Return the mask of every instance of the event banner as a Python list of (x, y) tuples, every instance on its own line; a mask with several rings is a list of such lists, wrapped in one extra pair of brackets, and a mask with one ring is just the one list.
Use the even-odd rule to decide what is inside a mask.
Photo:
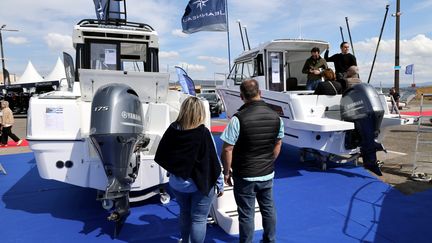
[(189, 34), (201, 31), (227, 31), (227, 20), (225, 4), (226, 4), (226, 0), (190, 0), (185, 10), (185, 12), (182, 18), (182, 24), (183, 32)]

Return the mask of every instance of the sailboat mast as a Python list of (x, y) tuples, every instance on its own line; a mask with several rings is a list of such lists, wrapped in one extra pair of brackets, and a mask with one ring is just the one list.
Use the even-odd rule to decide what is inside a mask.
[(348, 21), (348, 17), (345, 17), (347, 28), (348, 33), (351, 47), (352, 52), (355, 57), (355, 53), (353, 44), (350, 30)]
[(382, 36), (382, 35), (384, 28), (388, 12), (389, 8), (389, 5), (386, 5), (386, 10), (383, 22), (380, 33), (376, 48), (370, 71), (367, 83), (371, 82), (370, 81), (374, 66), (376, 59), (379, 46)]

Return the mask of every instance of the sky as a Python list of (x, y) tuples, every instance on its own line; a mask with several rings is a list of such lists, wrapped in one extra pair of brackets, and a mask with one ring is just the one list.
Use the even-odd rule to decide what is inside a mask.
[[(396, 0), (344, 0), (228, 0), (231, 63), (243, 50), (238, 23), (238, 19), (247, 29), (250, 43), (252, 48), (271, 39), (298, 38), (329, 41), (330, 45), (330, 55), (340, 52), (339, 45), (341, 41), (340, 26), (343, 28), (345, 40), (349, 40), (345, 20), (348, 16), (350, 29), (361, 78), (367, 80), (385, 13), (385, 5), (390, 4), (389, 11), (371, 80), (371, 84), (387, 86), (393, 84), (395, 57), (395, 26), (396, 18), (391, 16), (396, 10)], [(6, 24), (6, 29), (15, 29), (20, 31), (14, 32), (2, 31), (6, 67), (10, 73), (20, 76), (24, 71), (29, 60), (42, 76), (46, 76), (54, 67), (58, 57), (65, 51), (74, 56), (75, 52), (72, 45), (72, 27), (82, 19), (95, 17), (93, 0), (0, 0), (0, 26)], [(192, 79), (224, 79), (223, 73), (228, 73), (228, 61), (227, 34), (223, 32), (200, 32), (188, 35), (181, 32), (181, 20), (188, 0), (128, 0), (127, 4), (128, 20), (134, 22), (142, 22), (150, 25), (159, 33), (160, 49), (160, 71), (171, 73), (170, 80), (176, 80), (174, 69), (175, 64), (184, 67)], [(400, 33), (400, 87), (411, 85), (414, 76), (416, 84), (432, 81), (432, 68), (428, 67), (432, 60), (432, 0), (401, 0)], [(405, 75), (405, 65), (414, 64), (414, 75)]]

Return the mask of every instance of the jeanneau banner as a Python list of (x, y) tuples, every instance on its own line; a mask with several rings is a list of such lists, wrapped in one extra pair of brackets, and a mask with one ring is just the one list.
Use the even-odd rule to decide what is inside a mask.
[[(96, 14), (98, 20), (107, 20), (107, 17), (117, 19), (121, 16), (119, 16), (120, 3), (119, 1), (111, 0), (93, 0), (94, 2)], [(108, 5), (109, 2), (109, 7)], [(112, 12), (114, 13), (109, 13)]]
[(11, 84), (10, 80), (10, 76), (8, 71), (5, 67), (3, 70), (3, 79), (4, 79), (3, 81), (4, 85), (9, 85)]
[(187, 94), (194, 95), (194, 96), (196, 95), (194, 82), (193, 81), (181, 67), (177, 66), (175, 66), (178, 77), (178, 81), (180, 84), (182, 88), (182, 92), (186, 93)]
[(189, 34), (201, 31), (227, 31), (226, 4), (226, 0), (190, 0), (185, 10), (185, 12), (182, 18), (182, 24), (183, 32)]
[(65, 70), (66, 77), (69, 89), (72, 89), (73, 85), (73, 84), (75, 81), (75, 73), (73, 59), (68, 53), (64, 52), (63, 53), (63, 59)]

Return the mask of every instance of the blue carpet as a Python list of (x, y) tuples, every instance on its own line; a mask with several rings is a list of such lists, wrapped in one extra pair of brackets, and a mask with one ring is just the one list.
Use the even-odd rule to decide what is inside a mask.
[[(277, 242), (430, 242), (432, 235), (428, 219), (432, 217), (432, 190), (406, 196), (377, 179), (362, 168), (345, 165), (331, 168), (324, 172), (298, 163), (298, 150), (285, 144), (276, 165), (276, 176), (274, 188), (277, 213)], [(111, 239), (113, 225), (106, 221), (108, 214), (95, 199), (96, 190), (82, 188), (40, 178), (36, 166), (32, 152), (25, 154), (0, 156), (0, 161), (7, 171), (8, 175), (0, 175), (0, 242), (159, 242), (177, 242), (179, 235), (177, 224), (178, 206), (174, 197), (168, 205), (160, 205), (157, 196), (133, 207), (130, 215), (117, 239)], [(238, 242), (238, 237), (225, 234), (218, 226), (208, 226), (206, 242)], [(254, 240), (258, 242), (263, 232), (257, 230)], [(217, 147), (221, 148), (221, 140), (216, 136)]]
[(226, 116), (226, 112), (223, 112), (217, 116), (214, 116), (210, 118), (212, 119), (226, 119), (227, 117)]

